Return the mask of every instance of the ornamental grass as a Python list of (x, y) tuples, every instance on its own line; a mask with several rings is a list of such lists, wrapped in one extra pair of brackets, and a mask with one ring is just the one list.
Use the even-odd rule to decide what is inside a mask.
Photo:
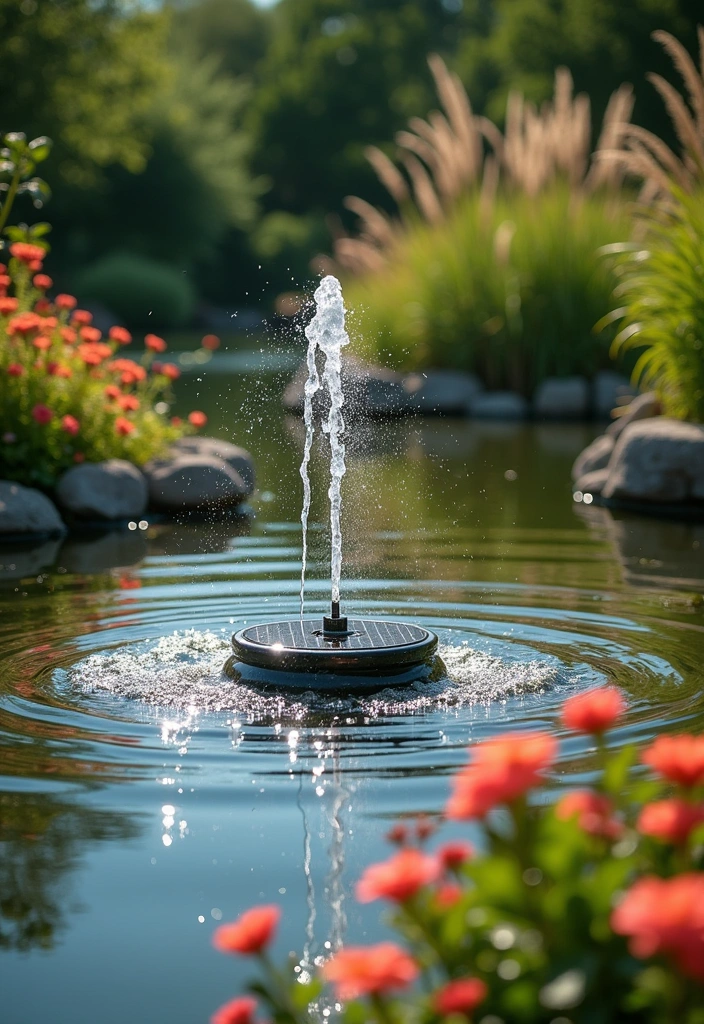
[[(167, 416), (173, 398), (171, 389), (180, 372), (176, 364), (153, 360), (167, 349), (166, 341), (150, 333), (144, 338), (144, 349), (136, 359), (119, 354), (122, 347), (133, 342), (129, 331), (120, 326), (111, 327), (106, 338), (92, 323), (92, 313), (77, 308), (76, 297), (62, 293), (51, 296), (53, 282), (42, 270), (44, 248), (21, 240), (9, 246), (9, 265), (0, 264), (0, 477), (43, 488), (51, 488), (61, 473), (75, 464), (118, 458), (140, 465), (165, 452), (176, 439), (205, 425), (205, 414), (194, 410), (185, 421)], [(213, 349), (213, 338), (209, 335), (206, 347)]]
[[(398, 822), (386, 836), (395, 849), (384, 862), (367, 867), (354, 890), (360, 902), (383, 901), (395, 940), (333, 950), (312, 979), (295, 974), (293, 954), (285, 967), (275, 967), (271, 955), (279, 919), (277, 906), (254, 907), (214, 932), (213, 944), (221, 953), (256, 956), (262, 976), (250, 985), (251, 995), (235, 998), (215, 1012), (211, 1024), (307, 1024), (324, 1018), (349, 1024), (626, 1024), (700, 1024), (704, 1018), (704, 736), (663, 735), (646, 747), (608, 745), (606, 736), (626, 712), (625, 700), (614, 687), (602, 687), (566, 701), (561, 717), (565, 729), (591, 736), (589, 785), (557, 797), (543, 788), (553, 773), (559, 752), (559, 741), (548, 732), (516, 732), (472, 746), (469, 763), (454, 775), (444, 812), (432, 823), (427, 816)], [(476, 846), (461, 838), (439, 841), (436, 833), (450, 822), (454, 832), (471, 829)]]

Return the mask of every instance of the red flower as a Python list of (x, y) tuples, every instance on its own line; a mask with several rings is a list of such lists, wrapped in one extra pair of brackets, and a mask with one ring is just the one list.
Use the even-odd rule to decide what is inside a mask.
[(62, 338), (65, 343), (71, 345), (75, 343), (77, 339), (77, 335), (76, 331), (72, 328), (68, 327), (62, 327), (59, 332)]
[(172, 426), (176, 427), (180, 427), (183, 422), (182, 418), (177, 416), (173, 416), (170, 421)]
[(220, 340), (215, 334), (207, 334), (202, 339), (201, 345), (205, 349), (213, 351), (220, 347)]
[(630, 937), (629, 948), (634, 956), (643, 959), (659, 954), (671, 955), (684, 974), (699, 980), (704, 980), (704, 873), (685, 873), (670, 879), (649, 876), (639, 879), (626, 894), (611, 916), (611, 927), (618, 934)]
[(73, 295), (63, 293), (58, 295), (57, 295), (54, 301), (56, 306), (58, 309), (71, 310), (75, 308), (77, 304), (77, 300)]
[(21, 261), (30, 264), (44, 259), (45, 253), (41, 247), (29, 243), (19, 242), (15, 242), (10, 247), (10, 252), (12, 256)]
[(0, 274), (0, 289), (6, 289), (10, 286), (11, 282), (11, 278), (9, 275), (2, 273), (4, 274)]
[(110, 371), (121, 373), (121, 380), (123, 384), (130, 384), (146, 379), (146, 370), (141, 366), (132, 360), (127, 358), (118, 358), (109, 363), (107, 367)]
[(53, 283), (52, 279), (47, 274), (36, 274), (33, 279), (33, 283), (36, 288), (44, 291), (52, 287)]
[(232, 1000), (221, 1007), (211, 1018), (210, 1024), (254, 1024), (254, 1015), (256, 1008), (256, 1002), (253, 998), (247, 997), (240, 997)]
[(0, 299), (0, 314), (4, 315), (8, 315), (15, 312), (18, 307), (18, 300), (13, 297), (2, 296)]
[(246, 955), (260, 953), (272, 940), (281, 915), (281, 909), (276, 905), (262, 905), (247, 910), (234, 922), (220, 926), (213, 935), (213, 945), (221, 952)]
[(72, 316), (72, 324), (87, 325), (91, 324), (93, 317), (92, 313), (86, 310), (80, 310), (76, 309)]
[(167, 343), (161, 338), (153, 334), (147, 334), (145, 337), (145, 347), (153, 351), (160, 353), (164, 352), (167, 348)]
[(132, 337), (129, 331), (123, 327), (117, 326), (112, 326), (109, 331), (109, 338), (121, 345), (126, 345), (130, 343), (132, 339)]
[(451, 981), (442, 988), (434, 993), (432, 1000), (433, 1007), (439, 1015), (446, 1016), (457, 1014), (469, 1015), (486, 997), (488, 993), (487, 985), (480, 979), (467, 977)]
[(10, 363), (7, 368), (7, 374), (10, 376), (18, 377), (22, 376), (25, 372), (24, 368), (21, 364), (15, 363)]
[(31, 415), (36, 422), (41, 425), (47, 425), (53, 418), (53, 411), (45, 405), (40, 403), (33, 407)]
[(32, 345), (41, 351), (45, 351), (49, 349), (52, 343), (50, 338), (43, 336), (38, 336), (33, 339)]
[(84, 326), (80, 328), (79, 333), (80, 337), (86, 342), (91, 343), (95, 343), (99, 342), (102, 336), (102, 332), (97, 328), (89, 326)]
[(74, 416), (67, 414), (62, 417), (61, 424), (63, 430), (73, 436), (74, 436), (80, 431), (80, 423)]
[(50, 363), (47, 368), (50, 374), (60, 378), (69, 379), (73, 376), (73, 372), (69, 367), (62, 364)]
[(435, 881), (440, 876), (440, 865), (436, 858), (425, 854), (413, 847), (402, 849), (386, 861), (367, 868), (356, 887), (356, 896), (359, 901), (365, 903), (381, 898), (387, 899), (397, 902), (404, 902), (412, 897), (423, 887)]
[(32, 332), (38, 330), (42, 325), (42, 318), (33, 312), (25, 312), (19, 314), (10, 321), (7, 326), (7, 335), (13, 335), (16, 333), (21, 334), (26, 336)]
[(443, 868), (448, 869), (455, 869), (459, 867), (464, 863), (472, 858), (474, 854), (474, 848), (470, 843), (462, 841), (453, 841), (446, 843), (436, 851), (436, 855)]
[(322, 974), (325, 980), (334, 984), (337, 998), (341, 1000), (355, 999), (363, 995), (379, 993), (406, 988), (418, 977), (418, 968), (411, 956), (393, 942), (385, 942), (369, 947), (348, 947), (339, 952), (322, 967)]
[(442, 910), (447, 910), (452, 908), (461, 898), (463, 894), (463, 890), (460, 886), (453, 882), (449, 882), (440, 886), (435, 895), (435, 900), (438, 906)]
[(89, 366), (98, 366), (113, 353), (109, 345), (98, 342), (96, 343), (84, 343), (79, 345), (77, 349), (77, 353), (84, 363)]
[(564, 704), (562, 710), (562, 720), (567, 727), (578, 732), (593, 733), (599, 734), (611, 727), (626, 709), (626, 705), (619, 691), (612, 687), (600, 687), (569, 699)]
[(76, 452), (73, 456), (74, 463), (83, 463), (85, 460), (85, 454), (81, 452)]
[(509, 803), (525, 794), (528, 790), (541, 781), (556, 757), (558, 744), (554, 737), (546, 733), (525, 733), (517, 732), (504, 739), (492, 739), (479, 744), (473, 749), (474, 761), (455, 777), (453, 792), (445, 808), (448, 818), (461, 819), (481, 818), (497, 804)]
[(642, 834), (651, 836), (676, 845), (685, 843), (694, 829), (704, 822), (704, 806), (692, 804), (680, 798), (671, 798), (647, 804), (641, 812), (636, 826)]
[(426, 815), (422, 814), (416, 819), (415, 832), (416, 837), (421, 843), (432, 836), (436, 829), (435, 823)]
[(136, 396), (127, 394), (122, 394), (117, 396), (117, 402), (120, 408), (124, 411), (136, 411), (140, 406), (140, 401)]
[(174, 364), (166, 363), (164, 364), (158, 364), (159, 368), (158, 370), (154, 367), (155, 371), (171, 380), (177, 380), (180, 376), (180, 370)]
[(104, 390), (105, 396), (110, 399), (116, 399), (120, 396), (121, 392), (119, 388), (115, 385), (108, 385)]
[(685, 787), (691, 787), (704, 782), (704, 736), (695, 736), (688, 734), (670, 736), (663, 736), (656, 739), (643, 753), (641, 760), (652, 768), (656, 773), (669, 781)]
[(36, 259), (28, 262), (27, 266), (30, 271), (41, 271), (43, 264), (43, 259)]
[(397, 845), (404, 845), (408, 839), (408, 828), (404, 825), (400, 823), (396, 823), (386, 834), (386, 838), (388, 842)]
[(135, 423), (124, 417), (117, 417), (115, 421), (115, 429), (118, 434), (122, 436), (126, 436), (132, 433), (135, 429)]
[(41, 314), (48, 311), (52, 308), (52, 304), (49, 300), (45, 298), (41, 298), (36, 301), (34, 308), (36, 313)]
[(207, 416), (203, 412), (197, 411), (192, 411), (188, 416), (189, 423), (193, 426), (198, 429), (202, 428), (207, 422)]
[(622, 824), (613, 817), (613, 805), (607, 797), (588, 790), (581, 790), (570, 793), (561, 799), (557, 805), (555, 813), (558, 819), (565, 820), (576, 817), (580, 828), (587, 833), (612, 839), (622, 834), (623, 830)]
[(49, 331), (53, 331), (58, 325), (58, 319), (54, 316), (44, 316), (42, 319), (42, 329)]

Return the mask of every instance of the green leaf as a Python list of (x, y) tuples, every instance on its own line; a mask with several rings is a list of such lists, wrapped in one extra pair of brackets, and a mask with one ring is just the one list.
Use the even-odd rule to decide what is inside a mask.
[(28, 143), (28, 148), (31, 152), (33, 161), (38, 164), (49, 157), (52, 146), (52, 140), (45, 136), (41, 136)]
[(291, 986), (290, 993), (292, 1003), (297, 1010), (305, 1010), (310, 1002), (315, 1000), (322, 990), (323, 986), (321, 981), (317, 978), (306, 984), (301, 984), (295, 983)]

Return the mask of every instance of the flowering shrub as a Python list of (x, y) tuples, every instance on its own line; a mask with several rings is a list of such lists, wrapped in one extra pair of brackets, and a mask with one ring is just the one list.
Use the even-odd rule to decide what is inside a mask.
[[(0, 265), (0, 476), (49, 488), (61, 472), (76, 463), (118, 457), (139, 465), (164, 451), (177, 437), (203, 427), (208, 420), (202, 412), (193, 411), (186, 422), (166, 416), (171, 398), (170, 388), (181, 372), (174, 363), (154, 362), (154, 354), (161, 354), (168, 348), (164, 340), (150, 333), (144, 339), (145, 349), (138, 361), (119, 355), (119, 350), (133, 340), (125, 327), (112, 326), (106, 339), (92, 323), (91, 313), (77, 308), (77, 298), (63, 293), (49, 298), (53, 282), (42, 270), (44, 248), (18, 240), (9, 246), (9, 266)], [(208, 335), (205, 347), (214, 348), (213, 336)]]
[[(632, 745), (610, 753), (603, 736), (626, 708), (619, 691), (607, 686), (567, 701), (562, 709), (565, 727), (592, 735), (599, 769), (592, 788), (573, 791), (549, 805), (537, 791), (559, 754), (557, 739), (545, 732), (516, 733), (475, 745), (470, 763), (455, 776), (444, 818), (481, 827), (481, 854), (464, 840), (428, 845), (434, 826), (425, 818), (412, 827), (399, 822), (386, 837), (399, 848), (385, 862), (369, 867), (355, 886), (360, 901), (385, 900), (392, 908), (390, 922), (402, 940), (365, 947), (347, 947), (332, 955), (312, 982), (300, 983), (292, 971), (273, 968), (268, 952), (279, 919), (276, 906), (254, 908), (214, 932), (214, 945), (222, 952), (258, 956), (265, 979), (250, 986), (277, 1024), (315, 1020), (324, 983), (331, 986), (345, 1024), (436, 1024), (540, 1022), (546, 1024), (606, 1024), (629, 1021), (656, 1024), (701, 1024), (704, 1012), (704, 736), (660, 736), (642, 752)], [(255, 1024), (256, 1001), (242, 996), (221, 1007), (211, 1024)]]

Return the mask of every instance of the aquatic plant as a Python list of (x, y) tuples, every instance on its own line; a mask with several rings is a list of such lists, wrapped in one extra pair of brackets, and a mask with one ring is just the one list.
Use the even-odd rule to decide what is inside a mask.
[(368, 158), (400, 210), (395, 218), (354, 196), (345, 203), (360, 219), (360, 234), (336, 239), (335, 258), (353, 277), (347, 288), (351, 306), (359, 308), (357, 346), (367, 354), (404, 366), (447, 365), (478, 371), (491, 386), (510, 386), (528, 391), (545, 375), (592, 371), (608, 360), (606, 340), (595, 341), (590, 329), (608, 306), (612, 282), (608, 268), (599, 265), (596, 249), (630, 227), (621, 192), (624, 167), (599, 157), (617, 146), (622, 125), (629, 120), (633, 99), (630, 87), (624, 85), (612, 96), (595, 152), (589, 157), (591, 125), (589, 98), (574, 95), (569, 70), (557, 69), (553, 101), (537, 109), (514, 92), (508, 99), (505, 133), (484, 117), (475, 117), (462, 85), (437, 56), (429, 59), (443, 111), (409, 121), (410, 130), (397, 134), (403, 171), (379, 149), (368, 149)]
[[(556, 1022), (575, 1024), (622, 1022), (697, 1024), (701, 1021), (704, 957), (704, 736), (661, 736), (644, 749), (629, 745), (610, 751), (604, 734), (620, 720), (626, 706), (618, 690), (605, 686), (564, 702), (562, 717), (565, 728), (592, 736), (592, 787), (572, 790), (551, 804), (541, 790), (557, 759), (559, 742), (548, 732), (519, 732), (473, 745), (469, 764), (455, 774), (443, 817), (458, 829), (471, 822), (480, 839), (477, 850), (462, 839), (430, 843), (437, 826), (426, 817), (398, 822), (386, 837), (399, 848), (384, 862), (368, 867), (355, 887), (359, 901), (383, 900), (393, 908), (389, 921), (400, 940), (335, 951), (312, 980), (272, 965), (269, 951), (276, 932), (275, 907), (254, 908), (214, 932), (214, 946), (224, 952), (258, 956), (264, 977), (249, 987), (276, 1024), (301, 1024), (337, 1013), (346, 1024), (456, 1020)], [(255, 1024), (256, 1004), (243, 996), (222, 1007), (212, 1019), (215, 1024)]]

